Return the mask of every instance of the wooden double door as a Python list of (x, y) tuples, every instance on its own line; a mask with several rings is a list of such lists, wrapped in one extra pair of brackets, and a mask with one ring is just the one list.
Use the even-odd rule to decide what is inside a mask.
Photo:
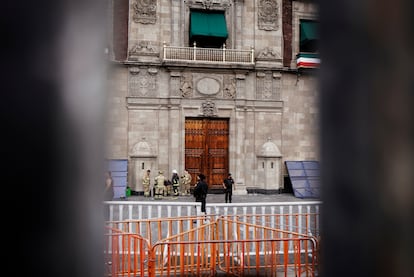
[(222, 182), (227, 176), (229, 168), (229, 120), (220, 118), (186, 118), (185, 123), (185, 168), (192, 176), (192, 185), (196, 184), (196, 178), (198, 174), (203, 173), (206, 177), (209, 189), (223, 189)]

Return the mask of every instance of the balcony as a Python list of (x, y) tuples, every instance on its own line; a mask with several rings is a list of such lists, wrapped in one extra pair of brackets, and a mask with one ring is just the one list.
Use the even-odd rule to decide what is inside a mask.
[(185, 47), (169, 46), (164, 43), (163, 46), (163, 61), (166, 62), (170, 61), (173, 62), (190, 62), (195, 63), (226, 64), (253, 65), (255, 61), (254, 56), (254, 49), (249, 50), (245, 50), (227, 49), (224, 44), (222, 48), (204, 48), (196, 47), (195, 43), (193, 47)]

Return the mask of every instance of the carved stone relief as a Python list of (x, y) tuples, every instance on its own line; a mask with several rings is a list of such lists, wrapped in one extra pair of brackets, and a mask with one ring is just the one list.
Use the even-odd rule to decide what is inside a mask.
[(201, 108), (200, 107), (202, 115), (208, 117), (217, 116), (217, 109), (215, 103), (210, 100), (206, 100), (208, 101), (202, 103)]
[(137, 142), (132, 148), (130, 154), (131, 156), (138, 157), (150, 157), (155, 156), (155, 153), (150, 144), (150, 143), (147, 142), (145, 137), (143, 137), (141, 141)]
[(180, 87), (181, 95), (183, 98), (191, 98), (193, 95), (193, 85), (192, 74), (188, 73), (186, 73), (181, 76), (181, 83)]
[(281, 60), (281, 56), (279, 52), (278, 53), (274, 47), (266, 47), (260, 51), (256, 59), (259, 60), (272, 61)]
[(147, 24), (152, 24), (156, 23), (156, 18), (157, 0), (135, 0), (133, 5), (134, 13), (133, 18), (134, 22), (138, 23)]
[(130, 57), (143, 56), (159, 56), (159, 46), (158, 48), (157, 43), (158, 42), (141, 40), (132, 47), (129, 51), (129, 55)]
[(277, 30), (278, 28), (278, 21), (279, 7), (277, 1), (278, 0), (260, 0), (258, 4), (258, 25), (259, 29), (271, 31), (272, 30)]
[(188, 5), (192, 8), (215, 9), (220, 9), (227, 8), (232, 5), (233, 0), (187, 0), (186, 3)]
[(280, 89), (281, 75), (280, 73), (264, 72), (259, 72), (257, 73), (256, 90), (256, 98), (258, 99), (265, 100), (269, 99), (270, 100), (280, 100)]
[(157, 76), (158, 70), (155, 68), (130, 68), (129, 80), (130, 96), (151, 96), (155, 95), (157, 87)]
[(223, 93), (223, 97), (226, 98), (234, 99), (236, 96), (236, 81), (234, 76), (224, 76), (224, 82)]

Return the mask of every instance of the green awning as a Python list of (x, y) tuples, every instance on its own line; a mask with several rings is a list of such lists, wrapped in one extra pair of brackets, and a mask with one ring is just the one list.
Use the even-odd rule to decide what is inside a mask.
[(300, 22), (300, 43), (303, 44), (311, 41), (315, 41), (319, 39), (319, 31), (318, 33), (319, 27), (319, 23), (314, 21), (302, 20)]
[(225, 17), (224, 13), (220, 13), (195, 11), (191, 11), (190, 24), (190, 39), (196, 36), (211, 37), (227, 38), (228, 36)]

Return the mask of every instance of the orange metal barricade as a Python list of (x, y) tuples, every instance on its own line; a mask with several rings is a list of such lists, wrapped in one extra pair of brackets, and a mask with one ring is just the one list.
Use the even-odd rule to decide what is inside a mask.
[(151, 250), (152, 257), (151, 260), (155, 276), (168, 276), (205, 275), (213, 275), (215, 271), (216, 263), (215, 253), (216, 255), (215, 237), (214, 239), (216, 222), (205, 221), (204, 219), (200, 219), (198, 226), (182, 233), (162, 240), (154, 244)]
[(107, 228), (107, 232), (106, 235), (107, 241), (105, 249), (105, 276), (148, 276), (148, 259), (149, 241), (136, 234), (127, 233), (113, 228)]
[[(118, 221), (114, 221), (108, 222), (108, 226), (109, 225), (119, 230), (130, 233), (138, 234), (142, 237), (147, 239), (151, 244), (153, 244), (166, 238), (182, 233), (186, 231), (194, 228), (200, 223), (204, 223), (204, 219), (206, 219), (206, 216), (183, 216), (181, 217), (158, 218), (150, 219), (132, 220)], [(210, 221), (214, 221), (216, 217), (215, 215), (210, 215), (207, 217)]]
[(217, 220), (216, 237), (224, 242), (218, 247), (219, 259), (218, 263), (220, 270), (230, 274), (239, 275), (253, 274), (261, 276), (290, 276), (290, 274), (295, 274), (292, 276), (315, 276), (317, 269), (317, 255), (318, 247), (316, 238), (308, 235), (268, 227), (229, 219), (222, 217)]
[[(310, 235), (301, 233), (299, 228), (289, 231), (267, 226), (288, 226), (285, 222), (278, 224), (283, 220), (287, 221), (283, 215), (244, 215), (242, 216), (221, 216), (183, 217), (128, 221), (111, 222), (108, 235), (108, 247), (106, 253), (110, 258), (110, 271), (107, 276), (191, 276), (216, 275), (222, 273), (238, 276), (248, 275), (269, 276), (316, 276), (318, 271), (318, 243), (315, 237)], [(293, 219), (289, 218), (290, 224)]]

